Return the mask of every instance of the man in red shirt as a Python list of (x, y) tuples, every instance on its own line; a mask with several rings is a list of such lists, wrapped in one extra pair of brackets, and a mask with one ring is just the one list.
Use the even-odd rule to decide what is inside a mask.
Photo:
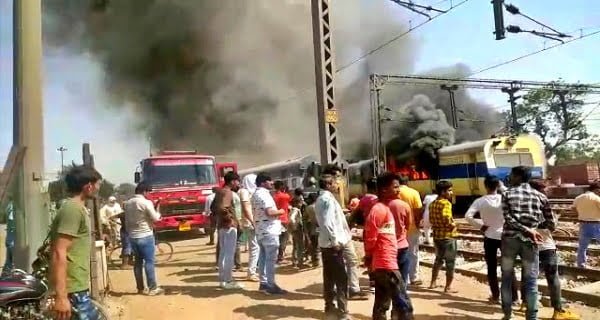
[(287, 246), (289, 239), (289, 234), (287, 230), (289, 223), (289, 211), (290, 207), (291, 197), (286, 191), (286, 186), (284, 182), (279, 180), (274, 183), (274, 187), (276, 191), (273, 197), (278, 210), (283, 210), (284, 214), (279, 217), (282, 225), (282, 231), (280, 235), (280, 244), (278, 254), (278, 258), (277, 262), (280, 263), (283, 259), (285, 254), (285, 250)]
[(397, 194), (393, 194), (392, 198), (386, 199), (382, 199), (382, 202), (387, 203), (387, 205), (390, 209), (394, 218), (398, 251), (397, 260), (400, 273), (404, 282), (405, 286), (408, 284), (410, 265), (409, 244), (407, 238), (407, 234), (412, 213), (412, 209), (408, 203), (397, 198)]
[[(385, 173), (377, 178), (377, 186), (380, 202), (374, 205), (366, 219), (365, 224), (365, 264), (371, 268), (375, 282), (375, 299), (373, 310), (372, 319), (377, 320), (387, 319), (386, 314), (392, 301), (392, 319), (413, 319), (413, 307), (406, 290), (406, 286), (399, 272), (398, 261), (398, 240), (396, 236), (396, 228), (394, 215), (384, 199), (394, 199), (398, 194), (400, 177), (392, 173)], [(400, 204), (392, 203), (395, 207)]]

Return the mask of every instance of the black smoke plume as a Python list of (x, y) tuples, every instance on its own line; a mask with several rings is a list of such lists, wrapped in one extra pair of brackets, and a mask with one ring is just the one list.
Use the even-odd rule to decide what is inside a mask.
[[(147, 132), (155, 148), (195, 148), (207, 153), (244, 155), (233, 160), (249, 165), (278, 161), (295, 156), (318, 153), (310, 1), (278, 0), (45, 0), (44, 5), (45, 44), (51, 48), (59, 48), (93, 57), (104, 69), (104, 87), (92, 90), (102, 90), (110, 100), (117, 114), (124, 108), (132, 109), (138, 121), (131, 123), (131, 128)], [(358, 151), (370, 131), (368, 75), (372, 73), (394, 74), (411, 73), (420, 45), (408, 36), (337, 74), (337, 97), (341, 115), (341, 136), (343, 155), (347, 158)], [(407, 29), (405, 10), (388, 0), (344, 0), (332, 2), (335, 53), (338, 66), (342, 66)], [(384, 93), (386, 104), (396, 106), (407, 104), (418, 93), (424, 94), (447, 114), (442, 91), (393, 88)], [(487, 135), (487, 128), (473, 124), (457, 131), (455, 141)], [(457, 100), (468, 103), (463, 107), (476, 117), (484, 115), (490, 111), (481, 107), (464, 92), (457, 92)], [(454, 68), (442, 72), (451, 73)]]

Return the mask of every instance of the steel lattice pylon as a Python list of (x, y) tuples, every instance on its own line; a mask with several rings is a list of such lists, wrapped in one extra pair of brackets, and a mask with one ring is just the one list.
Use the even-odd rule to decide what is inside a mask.
[(330, 25), (330, 0), (311, 0), (312, 11), (313, 33), (315, 65), (317, 103), (321, 163), (326, 164), (330, 163), (341, 164), (340, 150), (339, 146), (337, 124), (339, 118), (335, 102), (334, 78), (335, 70), (332, 37), (332, 31)]

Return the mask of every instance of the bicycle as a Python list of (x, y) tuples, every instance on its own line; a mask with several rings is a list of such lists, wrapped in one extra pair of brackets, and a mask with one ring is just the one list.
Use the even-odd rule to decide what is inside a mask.
[[(156, 251), (155, 250), (156, 263), (159, 264), (167, 262), (171, 260), (173, 256), (174, 250), (173, 246), (170, 242), (156, 239), (155, 241)], [(122, 247), (119, 243), (116, 246), (109, 248), (107, 256), (107, 264), (112, 267), (119, 267), (122, 262)]]

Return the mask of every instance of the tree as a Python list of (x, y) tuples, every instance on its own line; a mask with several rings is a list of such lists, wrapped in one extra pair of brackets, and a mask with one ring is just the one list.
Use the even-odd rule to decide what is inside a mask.
[[(557, 155), (574, 142), (582, 142), (590, 137), (583, 119), (588, 115), (583, 113), (584, 99), (587, 93), (587, 87), (583, 85), (565, 85), (560, 81), (550, 83), (543, 88), (528, 92), (523, 98), (523, 102), (515, 106), (518, 119), (517, 128), (517, 133), (528, 132), (538, 134), (544, 143), (547, 158)], [(510, 113), (506, 113), (507, 121), (510, 127)]]
[(51, 202), (58, 202), (63, 199), (67, 198), (66, 186), (64, 180), (65, 179), (58, 179), (50, 182), (48, 186), (48, 191), (50, 198)]
[(107, 180), (103, 180), (99, 189), (98, 194), (102, 199), (107, 199), (111, 196), (115, 194), (115, 185), (109, 181)]
[(600, 161), (600, 146), (599, 137), (595, 136), (584, 141), (565, 145), (558, 150), (556, 154), (556, 163), (559, 164), (562, 162), (570, 160), (591, 160)]
[(116, 188), (115, 193), (122, 198), (126, 199), (130, 198), (135, 194), (135, 190), (136, 186), (134, 184), (128, 183), (120, 183)]

